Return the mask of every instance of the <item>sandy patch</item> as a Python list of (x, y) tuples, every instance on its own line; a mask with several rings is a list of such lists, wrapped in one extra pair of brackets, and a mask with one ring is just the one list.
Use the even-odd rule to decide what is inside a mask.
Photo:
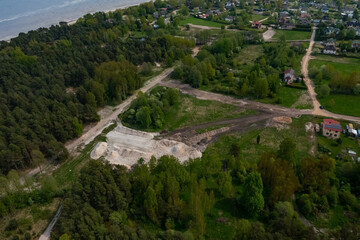
[(311, 106), (312, 108), (312, 101), (307, 91), (303, 93), (302, 93), (300, 97), (299, 96), (298, 100), (290, 107), (293, 108), (305, 106)]
[(101, 157), (106, 152), (107, 148), (107, 146), (108, 146), (106, 142), (99, 142), (94, 148), (90, 155), (91, 158), (93, 159), (97, 159)]
[(291, 127), (287, 126), (292, 123), (292, 119), (291, 117), (283, 116), (278, 116), (280, 117), (275, 117), (271, 119), (267, 125), (267, 126), (274, 127), (278, 130), (288, 129)]
[(201, 152), (196, 149), (178, 141), (166, 139), (156, 140), (153, 138), (159, 134), (157, 133), (150, 133), (134, 130), (120, 125), (107, 134), (107, 143), (101, 143), (96, 145), (91, 154), (92, 158), (104, 156), (106, 160), (113, 164), (118, 164), (130, 167), (134, 164), (136, 164), (140, 158), (144, 158), (145, 162), (149, 161), (152, 156), (158, 158), (164, 155), (171, 155), (177, 158), (181, 163), (191, 158), (198, 158), (202, 156)]

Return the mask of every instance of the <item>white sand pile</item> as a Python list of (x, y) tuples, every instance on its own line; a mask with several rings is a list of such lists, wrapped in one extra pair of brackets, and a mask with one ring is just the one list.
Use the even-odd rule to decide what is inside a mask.
[(93, 159), (97, 159), (99, 158), (106, 152), (108, 144), (105, 142), (99, 142), (94, 148), (90, 155), (91, 158)]
[(149, 161), (152, 156), (158, 158), (164, 155), (171, 155), (177, 158), (181, 163), (191, 158), (198, 158), (202, 156), (201, 152), (181, 142), (166, 139), (156, 140), (153, 138), (159, 133), (148, 133), (127, 128), (123, 126), (119, 126), (107, 134), (107, 141), (106, 150), (102, 150), (103, 146), (98, 144), (93, 150), (92, 155), (97, 157), (101, 153), (110, 163), (124, 165), (128, 167), (138, 162), (139, 158), (143, 158), (145, 162)]

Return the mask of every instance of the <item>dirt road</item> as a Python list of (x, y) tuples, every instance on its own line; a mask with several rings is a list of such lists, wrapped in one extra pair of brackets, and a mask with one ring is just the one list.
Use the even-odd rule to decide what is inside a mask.
[(170, 75), (174, 68), (173, 67), (163, 71), (161, 74), (148, 81), (142, 88), (136, 91), (133, 95), (128, 98), (123, 102), (114, 108), (112, 113), (108, 116), (100, 120), (96, 125), (89, 129), (82, 135), (78, 138), (74, 140), (67, 142), (65, 145), (69, 152), (74, 152), (80, 147), (84, 146), (90, 142), (98, 135), (108, 126), (110, 125), (112, 121), (116, 120), (119, 114), (126, 110), (127, 108), (136, 97), (139, 91), (146, 92), (152, 88), (164, 79)]
[(172, 81), (162, 82), (160, 83), (161, 85), (173, 88), (177, 88), (183, 93), (188, 94), (195, 97), (199, 99), (208, 100), (212, 100), (226, 103), (238, 106), (243, 108), (264, 111), (271, 113), (277, 113), (283, 115), (294, 117), (305, 114), (311, 114), (312, 110), (304, 109), (292, 109), (283, 107), (276, 105), (266, 104), (245, 99), (238, 99), (228, 96), (220, 94), (204, 91), (198, 89), (192, 88), (189, 84), (184, 84), (178, 81), (170, 80)]
[(304, 81), (308, 89), (308, 92), (312, 102), (314, 108), (312, 112), (313, 115), (332, 118), (338, 119), (342, 119), (348, 121), (360, 123), (360, 117), (356, 117), (338, 114), (332, 113), (328, 111), (321, 109), (320, 108), (321, 105), (317, 99), (317, 95), (315, 91), (315, 85), (311, 80), (309, 77), (308, 72), (308, 67), (314, 42), (316, 32), (316, 28), (314, 28), (311, 37), (309, 46), (305, 55), (302, 60), (301, 65), (301, 71), (304, 76)]
[(60, 207), (58, 209), (56, 214), (46, 229), (44, 233), (40, 236), (39, 240), (48, 240), (50, 239), (50, 235), (53, 228), (59, 217), (60, 217), (63, 206), (64, 205), (60, 205)]

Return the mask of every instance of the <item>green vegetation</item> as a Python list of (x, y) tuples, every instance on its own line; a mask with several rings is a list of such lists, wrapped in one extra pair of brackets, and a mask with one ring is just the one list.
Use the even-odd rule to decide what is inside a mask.
[(311, 59), (309, 63), (309, 69), (313, 68), (314, 67), (319, 69), (323, 66), (331, 66), (334, 70), (339, 72), (345, 75), (349, 75), (353, 72), (357, 72), (360, 74), (359, 66), (360, 62), (360, 60), (356, 58), (349, 58), (333, 56), (323, 55), (317, 55), (315, 59)]
[(360, 96), (348, 95), (335, 94), (331, 94), (331, 95), (320, 98), (319, 97), (319, 101), (324, 108), (329, 111), (335, 113), (347, 115), (360, 117), (360, 108), (356, 107), (359, 103), (360, 99)]
[(253, 21), (259, 21), (264, 19), (268, 17), (269, 16), (265, 16), (257, 14), (255, 14), (251, 15), (252, 22)]
[(282, 36), (284, 36), (286, 40), (309, 40), (311, 36), (311, 32), (304, 31), (288, 30), (276, 30), (276, 34), (273, 37), (273, 39), (281, 39)]
[[(149, 69), (156, 61), (168, 67), (179, 59), (190, 53), (195, 44), (193, 40), (175, 37), (169, 34), (179, 30), (175, 22), (169, 25), (161, 24), (161, 19), (157, 20), (160, 27), (157, 32), (150, 24), (153, 20), (152, 14), (162, 8), (166, 4), (150, 2), (131, 8), (108, 13), (102, 13), (88, 14), (70, 26), (65, 23), (46, 29), (41, 29), (21, 35), (10, 42), (0, 41), (0, 48), (1, 95), (0, 140), (0, 172), (5, 174), (12, 169), (24, 169), (35, 166), (30, 153), (34, 150), (39, 151), (48, 159), (59, 162), (64, 160), (69, 156), (63, 143), (80, 135), (85, 124), (99, 121), (97, 110), (107, 104), (115, 105), (122, 101), (143, 85), (144, 79), (137, 72), (137, 65), (145, 65), (149, 68), (145, 72), (140, 68), (142, 76), (150, 75)], [(141, 15), (140, 21), (135, 20)], [(123, 19), (124, 14), (129, 17)]]
[(215, 27), (220, 28), (220, 27), (226, 25), (224, 24), (212, 21), (202, 19), (193, 17), (189, 17), (185, 19), (180, 21), (179, 24), (180, 26), (184, 26), (188, 24), (200, 25), (201, 26)]
[[(259, 57), (263, 55), (263, 46), (259, 44), (260, 45), (247, 45), (243, 46), (243, 47), (236, 58), (235, 58), (239, 65), (240, 64), (254, 64), (254, 63)], [(245, 56), (247, 57), (244, 57)]]
[[(237, 118), (246, 115), (252, 114), (256, 111), (246, 110), (240, 110), (235, 106), (214, 101), (200, 100), (188, 95), (180, 94), (179, 91), (171, 88), (157, 87), (151, 91), (149, 95), (140, 94), (137, 99), (133, 102), (128, 110), (120, 116), (124, 125), (134, 128), (151, 131), (157, 131), (165, 129), (172, 130), (182, 127), (209, 122), (213, 122), (225, 119)], [(146, 112), (143, 111), (147, 108)]]
[[(335, 113), (354, 116), (360, 116), (360, 110), (353, 106), (356, 106), (360, 100), (360, 72), (358, 67), (359, 61), (358, 59), (350, 58), (345, 58), (330, 56), (321, 56), (321, 57), (310, 61), (309, 75), (316, 85), (316, 90), (318, 94), (320, 103), (328, 110)], [(325, 95), (324, 88), (330, 89), (330, 95), (327, 91)]]
[[(237, 33), (227, 33), (221, 36), (219, 40), (215, 42), (210, 46), (204, 46), (195, 59), (188, 55), (182, 59), (182, 65), (176, 68), (172, 74), (172, 78), (183, 80), (185, 82), (196, 88), (239, 97), (248, 97), (258, 99), (265, 102), (271, 102), (277, 104), (281, 104), (288, 107), (293, 105), (301, 95), (301, 90), (281, 87), (281, 82), (280, 77), (283, 71), (288, 68), (293, 68), (298, 72), (300, 68), (300, 60), (305, 52), (304, 45), (291, 46), (274, 43), (260, 45), (258, 41), (258, 34), (254, 32), (239, 32)], [(310, 106), (306, 103), (300, 103), (295, 107), (304, 108)]]
[(58, 183), (62, 183), (61, 188), (67, 188), (72, 185), (77, 178), (79, 173), (83, 166), (87, 164), (90, 158), (90, 153), (98, 142), (106, 142), (106, 134), (113, 130), (117, 125), (115, 122), (108, 127), (103, 130), (101, 134), (95, 137), (93, 141), (86, 145), (79, 155), (75, 157), (69, 159), (65, 162), (57, 169), (54, 171), (53, 175)]
[(295, 88), (285, 87), (281, 87), (278, 92), (278, 93), (275, 98), (270, 98), (258, 99), (257, 101), (264, 103), (274, 104), (278, 104), (285, 107), (296, 107), (294, 108), (302, 109), (311, 108), (311, 103), (307, 103), (307, 102), (302, 103), (302, 102), (298, 103), (300, 97), (308, 91), (300, 89)]

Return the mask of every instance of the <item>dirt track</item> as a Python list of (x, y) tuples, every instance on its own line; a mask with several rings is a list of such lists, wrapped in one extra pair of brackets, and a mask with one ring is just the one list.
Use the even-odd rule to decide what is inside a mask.
[[(271, 119), (279, 114), (270, 113), (265, 111), (261, 111), (254, 115), (247, 116), (241, 117), (234, 119), (223, 120), (215, 122), (210, 123), (206, 123), (188, 127), (182, 128), (160, 136), (160, 138), (164, 138), (182, 142), (203, 152), (206, 149), (207, 145), (215, 141), (222, 135), (228, 133), (240, 132), (244, 132), (248, 131), (252, 129), (262, 128), (266, 126), (267, 120)], [(198, 134), (197, 130), (206, 128), (215, 126), (223, 126), (220, 128), (203, 133)]]
[(332, 113), (328, 111), (321, 109), (320, 108), (320, 104), (316, 97), (317, 95), (315, 91), (315, 86), (314, 84), (309, 77), (308, 72), (308, 66), (311, 55), (313, 44), (314, 46), (314, 41), (316, 32), (316, 28), (314, 28), (312, 34), (310, 41), (309, 48), (308, 48), (305, 56), (303, 57), (301, 65), (301, 71), (304, 76), (304, 80), (307, 87), (314, 108), (311, 114), (313, 115), (326, 117), (338, 119), (342, 119), (348, 121), (360, 123), (360, 117), (356, 117), (338, 114)]
[(292, 109), (283, 107), (276, 105), (266, 104), (253, 101), (245, 99), (238, 99), (228, 96), (220, 94), (205, 91), (193, 88), (187, 84), (183, 84), (178, 81), (171, 80), (171, 81), (164, 82), (164, 81), (160, 83), (161, 85), (173, 88), (177, 88), (183, 93), (188, 94), (195, 97), (199, 99), (208, 100), (212, 100), (226, 103), (238, 106), (244, 108), (248, 109), (252, 109), (260, 111), (264, 111), (270, 113), (278, 114), (283, 115), (294, 117), (305, 114), (311, 114), (312, 110), (302, 109)]

